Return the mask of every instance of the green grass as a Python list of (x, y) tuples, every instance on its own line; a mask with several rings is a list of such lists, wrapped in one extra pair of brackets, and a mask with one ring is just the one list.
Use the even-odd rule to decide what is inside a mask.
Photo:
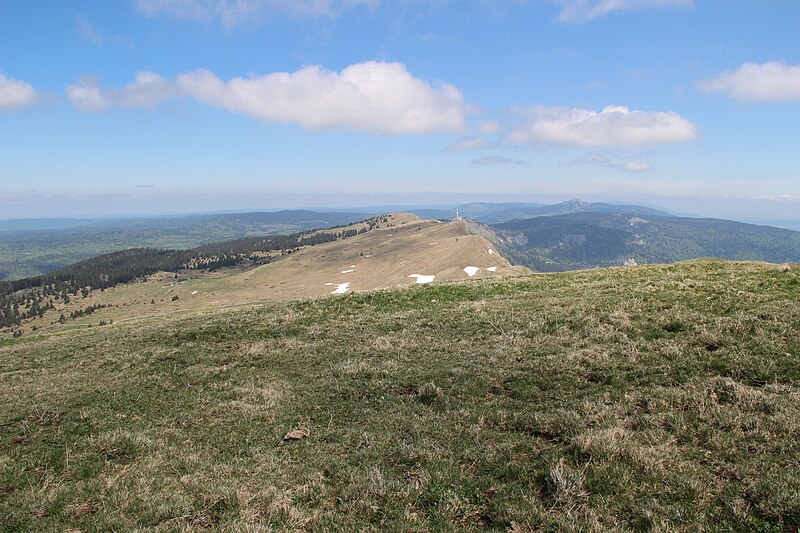
[[(483, 280), (359, 294), (160, 321), (152, 320), (0, 343), (0, 529), (11, 531), (173, 530), (450, 531), (487, 529), (501, 531), (797, 531), (800, 514), (800, 269), (748, 263), (697, 262), (689, 264), (540, 275), (499, 281)], [(308, 438), (284, 442), (285, 433), (307, 427)]]

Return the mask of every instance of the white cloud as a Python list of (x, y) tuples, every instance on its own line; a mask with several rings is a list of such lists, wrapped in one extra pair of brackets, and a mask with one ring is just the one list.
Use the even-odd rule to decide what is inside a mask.
[(143, 71), (137, 73), (135, 81), (121, 89), (105, 89), (98, 87), (94, 79), (86, 79), (77, 85), (71, 85), (66, 88), (68, 98), (74, 107), (81, 111), (88, 112), (103, 112), (109, 110), (112, 106), (135, 107), (153, 107), (165, 100), (179, 94), (178, 88), (174, 84), (151, 72)]
[(800, 65), (790, 65), (780, 62), (768, 62), (763, 64), (749, 63), (744, 64), (734, 71), (728, 71), (713, 79), (701, 82), (700, 87), (707, 92), (718, 93), (726, 93), (739, 100), (752, 101), (787, 101), (800, 100)]
[(35, 103), (37, 96), (36, 92), (31, 84), (13, 79), (0, 73), (0, 111), (17, 109)]
[(492, 148), (494, 145), (486, 139), (478, 137), (472, 137), (470, 138), (464, 138), (456, 140), (445, 148), (444, 151), (451, 152), (456, 152)]
[(164, 15), (176, 18), (207, 20), (217, 18), (225, 25), (230, 26), (259, 19), (263, 16), (278, 14), (293, 17), (335, 17), (342, 11), (353, 7), (362, 6), (373, 9), (378, 6), (379, 0), (132, 0), (136, 9), (147, 16), (155, 16)]
[(114, 106), (133, 107), (152, 107), (169, 98), (188, 95), (204, 103), (270, 122), (296, 124), (308, 130), (348, 129), (393, 134), (407, 134), (463, 130), (470, 108), (458, 89), (448, 84), (431, 84), (413, 76), (401, 63), (366, 62), (352, 65), (337, 73), (315, 66), (306, 67), (292, 73), (281, 72), (224, 81), (209, 71), (203, 69), (179, 75), (175, 81), (169, 81), (152, 72), (138, 72), (135, 81), (121, 89), (101, 88), (91, 79), (66, 87), (68, 98), (77, 109), (88, 112), (103, 112)]
[(487, 165), (510, 164), (521, 165), (526, 164), (522, 161), (513, 159), (502, 156), (488, 156), (479, 158), (472, 161), (473, 164), (483, 165)]
[(630, 173), (639, 173), (648, 171), (653, 169), (652, 165), (643, 162), (633, 161), (625, 163), (618, 167), (622, 171)]
[(437, 131), (457, 131), (463, 129), (468, 108), (459, 90), (448, 84), (432, 85), (411, 75), (402, 63), (366, 62), (349, 66), (338, 73), (326, 70), (318, 66), (309, 66), (292, 73), (282, 72), (223, 81), (207, 70), (199, 70), (178, 76), (178, 84), (184, 92), (203, 102), (271, 122), (295, 124), (310, 130), (349, 129), (395, 134), (422, 133)]
[(80, 111), (89, 112), (102, 112), (108, 110), (111, 106), (111, 102), (102, 94), (103, 90), (96, 86), (94, 82), (90, 80), (84, 80), (78, 85), (71, 85), (66, 88), (67, 97), (73, 106)]
[(596, 19), (617, 11), (654, 9), (659, 8), (690, 7), (694, 5), (694, 0), (555, 0), (563, 7), (558, 17), (562, 22), (579, 23)]
[(632, 146), (649, 145), (687, 141), (698, 137), (700, 131), (693, 123), (673, 112), (650, 112), (631, 110), (624, 106), (608, 106), (600, 112), (578, 108), (536, 106), (519, 110), (527, 122), (507, 135), (508, 142), (519, 145), (550, 144), (572, 146)]

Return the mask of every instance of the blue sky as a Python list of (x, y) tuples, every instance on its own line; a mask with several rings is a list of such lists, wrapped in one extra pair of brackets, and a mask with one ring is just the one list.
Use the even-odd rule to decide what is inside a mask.
[(27, 2), (0, 0), (0, 217), (99, 215), (312, 206), (350, 207), (381, 204), (432, 204), (479, 200), (557, 201), (573, 197), (648, 203), (706, 215), (753, 220), (800, 219), (800, 4), (795, 0), (748, 2), (689, 0), (290, 0), (166, 0)]

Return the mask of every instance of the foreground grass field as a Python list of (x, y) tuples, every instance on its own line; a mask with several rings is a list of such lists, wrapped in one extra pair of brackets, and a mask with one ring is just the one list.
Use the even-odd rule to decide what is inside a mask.
[[(800, 523), (800, 269), (748, 263), (697, 262), (689, 264), (589, 271), (414, 287), (289, 303), (161, 321), (152, 320), (7, 342), (0, 347), (0, 527), (6, 531), (120, 530), (359, 530), (448, 531), (487, 529), (517, 531), (796, 531)], [(301, 439), (283, 440), (294, 429)]]

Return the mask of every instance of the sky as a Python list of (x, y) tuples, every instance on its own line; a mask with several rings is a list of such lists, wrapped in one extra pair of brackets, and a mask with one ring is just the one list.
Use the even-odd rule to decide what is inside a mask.
[(443, 204), (476, 201), (556, 202), (571, 198), (651, 204), (701, 215), (756, 221), (800, 220), (800, 3), (796, 0), (726, 1), (697, 0), (75, 0), (0, 0), (0, 218), (88, 216), (276, 208)]

